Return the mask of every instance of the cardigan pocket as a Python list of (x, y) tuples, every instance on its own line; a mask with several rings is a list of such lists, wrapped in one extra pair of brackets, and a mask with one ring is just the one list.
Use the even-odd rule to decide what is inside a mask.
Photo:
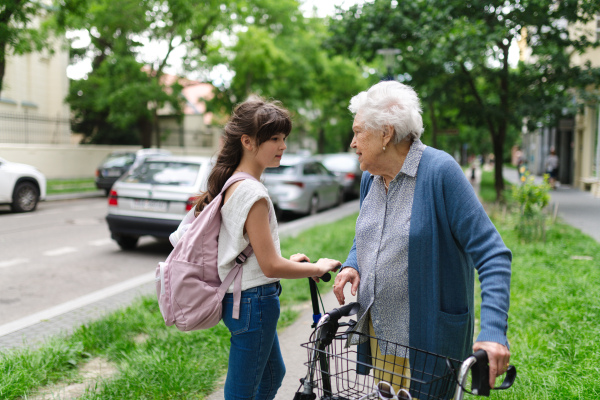
[(458, 314), (449, 314), (439, 310), (437, 317), (436, 342), (437, 352), (442, 355), (460, 360), (464, 359), (467, 349), (470, 336), (469, 330), (471, 326), (470, 322), (471, 316), (469, 312)]

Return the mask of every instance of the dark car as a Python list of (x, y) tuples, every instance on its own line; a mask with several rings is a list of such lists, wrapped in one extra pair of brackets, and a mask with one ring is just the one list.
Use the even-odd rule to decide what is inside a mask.
[(130, 170), (133, 166), (138, 165), (146, 158), (150, 156), (165, 155), (171, 155), (171, 151), (160, 149), (152, 149), (149, 148), (136, 151), (116, 151), (111, 153), (105, 158), (96, 171), (96, 187), (105, 191), (108, 197), (111, 188), (116, 180)]
[(340, 183), (344, 189), (344, 194), (345, 198), (357, 198), (360, 194), (360, 185), (362, 174), (357, 154), (352, 153), (334, 153), (330, 154), (325, 154), (317, 156), (317, 157), (329, 171), (336, 175)]

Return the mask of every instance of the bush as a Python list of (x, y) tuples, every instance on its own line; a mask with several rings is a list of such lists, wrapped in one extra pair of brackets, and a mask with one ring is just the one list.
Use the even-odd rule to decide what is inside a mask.
[(545, 223), (546, 217), (544, 210), (550, 201), (548, 175), (544, 175), (544, 181), (540, 184), (536, 184), (533, 177), (527, 171), (521, 178), (522, 184), (513, 186), (512, 197), (517, 203), (519, 207), (519, 212), (515, 228), (520, 238), (527, 241), (545, 239)]

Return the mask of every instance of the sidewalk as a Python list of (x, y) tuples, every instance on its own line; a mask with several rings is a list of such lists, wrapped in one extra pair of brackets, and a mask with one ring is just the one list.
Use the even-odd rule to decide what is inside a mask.
[[(578, 229), (600, 242), (600, 198), (593, 197), (592, 193), (579, 190), (567, 185), (560, 185), (554, 190), (550, 190), (551, 200), (550, 208), (558, 207), (558, 216), (564, 220), (564, 222)], [(514, 169), (504, 167), (503, 172), (504, 179), (514, 184), (519, 184), (518, 172)], [(538, 175), (534, 177), (536, 183), (541, 183), (544, 179)]]

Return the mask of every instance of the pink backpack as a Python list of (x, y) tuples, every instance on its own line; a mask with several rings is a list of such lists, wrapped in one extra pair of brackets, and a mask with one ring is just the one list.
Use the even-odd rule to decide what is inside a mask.
[[(181, 331), (207, 329), (216, 325), (222, 318), (222, 301), (229, 286), (234, 281), (234, 297), (233, 318), (238, 320), (241, 295), (242, 264), (253, 252), (250, 244), (236, 259), (235, 265), (222, 283), (219, 277), (217, 260), (218, 240), (221, 223), (221, 209), (224, 191), (235, 182), (246, 179), (257, 180), (247, 173), (235, 173), (225, 184), (219, 195), (215, 197), (191, 223), (185, 232), (177, 242), (165, 262), (160, 262), (156, 270), (156, 288), (160, 310), (167, 326), (175, 325)], [(179, 232), (189, 216), (193, 214), (193, 209), (180, 226)]]

